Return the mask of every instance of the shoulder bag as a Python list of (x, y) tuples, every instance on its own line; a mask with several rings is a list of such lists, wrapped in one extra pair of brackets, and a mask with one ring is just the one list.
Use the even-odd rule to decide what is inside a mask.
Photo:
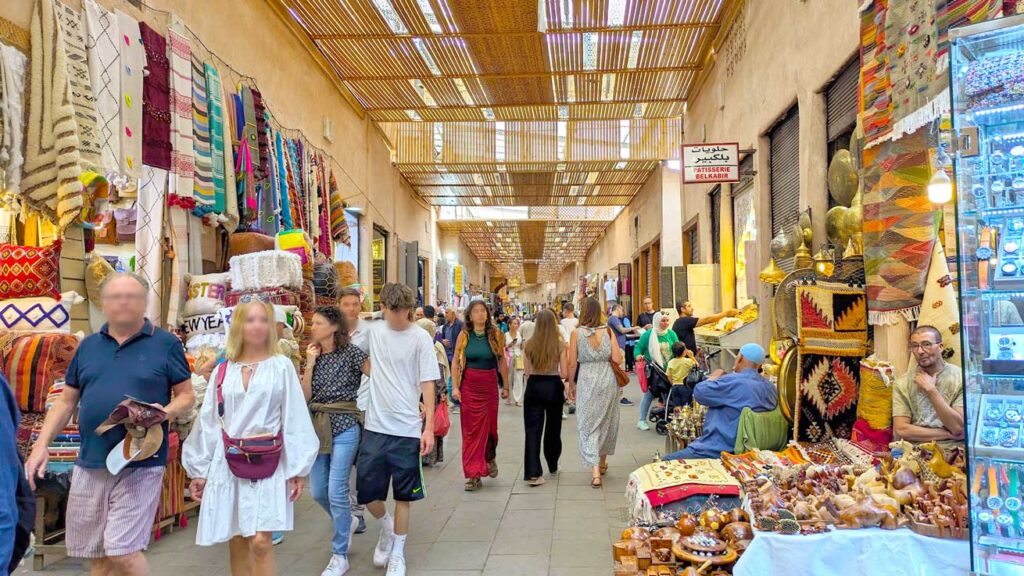
[(227, 463), (232, 474), (239, 478), (255, 481), (268, 478), (274, 474), (279, 464), (283, 448), (283, 430), (279, 430), (276, 435), (265, 434), (241, 438), (231, 438), (226, 432), (223, 419), (224, 413), (224, 405), (222, 386), (226, 373), (228, 361), (223, 361), (219, 367), (216, 381), (217, 407)]
[[(627, 386), (629, 382), (629, 376), (618, 363), (610, 359), (609, 362), (614, 373), (617, 386), (620, 388)], [(610, 338), (616, 338), (612, 332), (611, 328), (607, 329)]]

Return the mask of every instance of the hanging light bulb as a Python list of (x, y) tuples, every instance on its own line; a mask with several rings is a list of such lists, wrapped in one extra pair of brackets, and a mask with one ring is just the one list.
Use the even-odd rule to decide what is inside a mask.
[(933, 174), (928, 185), (928, 197), (931, 202), (938, 204), (943, 204), (948, 202), (952, 199), (953, 189), (951, 180), (943, 169), (939, 168)]

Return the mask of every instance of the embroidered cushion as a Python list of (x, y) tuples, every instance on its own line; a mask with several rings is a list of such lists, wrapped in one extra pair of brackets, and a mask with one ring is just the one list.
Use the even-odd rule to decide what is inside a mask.
[(189, 286), (188, 299), (185, 303), (183, 313), (188, 316), (214, 313), (225, 305), (224, 299), (227, 289), (229, 273), (217, 273), (195, 276), (185, 276)]
[(181, 329), (188, 341), (197, 335), (210, 334), (221, 334), (224, 330), (224, 321), (221, 315), (217, 312), (212, 313), (189, 316), (182, 319), (181, 325)]
[(61, 299), (57, 300), (47, 297), (21, 298), (0, 301), (0, 328), (7, 330), (30, 332), (53, 332), (70, 333), (71, 310), (73, 306), (84, 301), (82, 297), (72, 290), (61, 295)]
[(308, 238), (303, 230), (299, 229), (293, 229), (279, 232), (276, 237), (276, 249), (296, 254), (300, 257), (302, 266), (306, 266), (312, 264), (312, 254)]
[(86, 294), (89, 300), (95, 303), (99, 303), (100, 289), (104, 280), (107, 276), (115, 271), (113, 267), (107, 260), (97, 254), (93, 253), (85, 271)]
[[(293, 305), (278, 305), (274, 305), (276, 323), (283, 324), (288, 328), (295, 331), (297, 326), (300, 331), (303, 329), (303, 318), (298, 307)], [(235, 306), (223, 308), (217, 312), (222, 317), (224, 332), (226, 335), (230, 327), (231, 319), (235, 310)]]
[(285, 288), (269, 288), (257, 290), (235, 290), (228, 292), (224, 300), (228, 306), (234, 306), (241, 302), (250, 301), (254, 299), (260, 300), (274, 304), (279, 305), (299, 306), (301, 299), (299, 292)]
[(60, 288), (59, 266), (61, 241), (59, 240), (49, 246), (40, 248), (8, 244), (0, 244), (0, 300), (15, 298), (47, 296), (56, 299), (60, 298), (59, 286)]
[(46, 398), (49, 390), (56, 380), (64, 378), (68, 366), (79, 344), (78, 338), (70, 334), (41, 333), (22, 336), (15, 339), (4, 361), (4, 369), (20, 409), (29, 412), (44, 412)]
[(280, 287), (297, 288), (301, 286), (303, 281), (303, 272), (301, 259), (298, 255), (278, 250), (255, 253), (232, 257), (229, 262), (230, 272), (230, 282), (232, 290), (241, 291), (246, 291)]

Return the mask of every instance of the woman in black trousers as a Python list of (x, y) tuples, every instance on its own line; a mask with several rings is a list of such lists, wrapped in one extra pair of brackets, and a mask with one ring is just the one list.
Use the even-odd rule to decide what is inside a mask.
[(539, 486), (545, 482), (540, 460), (543, 437), (543, 451), (550, 475), (558, 472), (558, 461), (562, 450), (561, 439), (562, 407), (570, 390), (565, 382), (568, 375), (567, 371), (566, 342), (562, 339), (556, 316), (551, 310), (545, 309), (538, 314), (532, 337), (526, 342), (524, 350), (524, 372), (526, 379), (526, 388), (524, 396), (525, 452), (525, 478), (531, 486)]

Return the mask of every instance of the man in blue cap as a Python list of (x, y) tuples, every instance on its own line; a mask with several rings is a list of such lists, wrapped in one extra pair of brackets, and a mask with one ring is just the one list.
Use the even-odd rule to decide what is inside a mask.
[(765, 350), (757, 343), (748, 343), (741, 347), (732, 372), (728, 373), (720, 369), (711, 374), (708, 379), (696, 385), (693, 396), (696, 401), (708, 408), (701, 437), (690, 443), (685, 449), (667, 455), (662, 459), (718, 458), (721, 452), (733, 452), (741, 410), (748, 407), (757, 413), (775, 409), (777, 402), (777, 388), (757, 371), (765, 358)]

